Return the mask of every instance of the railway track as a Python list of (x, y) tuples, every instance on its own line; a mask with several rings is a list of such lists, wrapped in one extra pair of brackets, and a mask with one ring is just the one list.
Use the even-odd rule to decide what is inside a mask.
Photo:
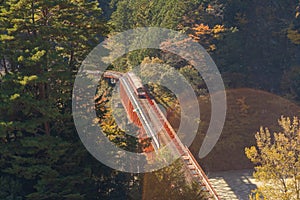
[(119, 78), (120, 84), (122, 104), (127, 112), (128, 116), (131, 116), (131, 120), (142, 127), (147, 134), (148, 137), (152, 139), (151, 145), (155, 151), (171, 142), (174, 144), (176, 153), (180, 155), (190, 177), (199, 184), (202, 189), (208, 193), (208, 199), (220, 200), (220, 198), (209, 181), (205, 173), (192, 154), (187, 147), (183, 144), (170, 124), (160, 109), (156, 102), (147, 95), (142, 99), (137, 93), (138, 88), (134, 88), (134, 85), (141, 85), (141, 82), (137, 84), (131, 84), (135, 81), (139, 81), (137, 79), (133, 80), (129, 80), (131, 76), (125, 74)]

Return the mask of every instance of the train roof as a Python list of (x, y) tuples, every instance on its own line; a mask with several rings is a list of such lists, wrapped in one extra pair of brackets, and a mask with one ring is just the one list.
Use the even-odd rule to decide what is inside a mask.
[(136, 89), (141, 88), (143, 88), (144, 87), (142, 83), (141, 79), (132, 72), (129, 72), (127, 73), (132, 83)]

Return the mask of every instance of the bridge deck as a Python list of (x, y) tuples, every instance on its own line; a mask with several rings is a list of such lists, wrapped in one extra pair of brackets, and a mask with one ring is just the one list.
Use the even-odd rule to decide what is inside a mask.
[[(163, 146), (167, 145), (168, 143), (173, 142), (175, 149), (172, 149), (173, 152), (181, 155), (181, 158), (186, 168), (189, 173), (190, 178), (194, 180), (199, 183), (202, 188), (210, 194), (211, 198), (218, 200), (220, 199), (216, 192), (210, 183), (206, 175), (187, 147), (183, 145), (181, 141), (172, 127), (167, 120), (154, 100), (150, 99), (149, 97), (145, 98), (140, 98), (134, 93), (135, 88), (131, 85), (128, 79), (131, 77), (125, 75), (120, 78), (119, 77), (120, 83), (125, 90), (134, 108), (132, 112), (136, 112), (138, 117), (141, 122), (142, 126), (149, 137), (152, 138), (152, 144), (155, 150), (157, 150)], [(131, 112), (128, 109), (127, 112)]]

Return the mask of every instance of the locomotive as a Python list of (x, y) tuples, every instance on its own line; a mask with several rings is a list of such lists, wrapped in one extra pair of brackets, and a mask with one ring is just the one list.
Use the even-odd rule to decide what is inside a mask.
[(134, 90), (135, 94), (139, 97), (137, 98), (146, 98), (146, 90), (142, 83), (141, 79), (134, 74), (135, 73), (129, 72), (127, 74), (129, 78), (129, 81), (131, 85)]

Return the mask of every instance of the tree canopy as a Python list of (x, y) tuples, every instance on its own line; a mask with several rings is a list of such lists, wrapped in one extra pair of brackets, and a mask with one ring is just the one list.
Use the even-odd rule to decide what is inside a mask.
[(300, 125), (300, 121), (297, 117), (291, 118), (282, 116), (278, 121), (283, 131), (271, 133), (268, 128), (260, 128), (260, 131), (256, 133), (255, 138), (256, 138), (257, 146), (253, 146), (245, 150), (248, 158), (257, 165), (255, 169), (254, 177), (263, 183), (261, 184), (256, 191), (257, 195), (253, 198), (258, 199), (268, 199), (296, 200), (300, 199)]
[[(184, 33), (203, 46), (213, 58), (221, 73), (227, 88), (249, 87), (268, 91), (299, 103), (300, 97), (300, 2), (283, 0), (271, 1), (249, 0), (116, 0), (5, 0), (0, 3), (0, 164), (0, 199), (142, 199), (144, 175), (119, 172), (100, 163), (90, 155), (81, 143), (76, 131), (72, 117), (72, 90), (75, 77), (81, 64), (90, 51), (105, 38), (126, 30), (141, 27), (157, 27), (173, 29)], [(283, 117), (278, 122), (284, 131), (272, 134), (268, 129), (262, 129), (256, 134), (257, 146), (246, 149), (247, 155), (257, 166), (256, 177), (266, 182), (274, 179), (276, 184), (266, 185), (258, 189), (257, 194), (279, 199), (299, 199), (299, 135), (299, 118), (290, 119)], [(108, 68), (124, 72), (142, 64), (143, 73), (149, 76), (157, 76), (158, 72), (149, 70), (149, 66), (154, 63), (161, 63), (181, 73), (191, 84), (197, 96), (205, 97), (208, 93), (205, 83), (193, 66), (185, 60), (173, 54), (153, 49), (144, 49), (130, 52), (117, 60)], [(107, 137), (117, 145), (129, 151), (135, 151), (137, 144), (136, 138), (128, 136), (117, 125), (109, 108), (113, 87), (102, 79), (95, 95), (95, 106), (99, 124), (106, 131)], [(167, 182), (165, 196), (175, 187), (174, 195), (184, 198), (183, 194), (192, 196), (200, 194), (197, 187), (183, 187), (182, 175), (179, 164), (152, 174), (151, 178), (162, 188)], [(161, 87), (157, 83), (147, 85), (157, 101), (170, 110), (175, 110), (178, 102), (168, 89)], [(160, 76), (177, 76), (169, 71), (161, 71)], [(246, 107), (243, 112), (247, 112), (246, 100), (241, 99), (237, 104)], [(276, 197), (272, 196), (271, 191), (277, 190)], [(107, 44), (107, 48), (114, 48), (113, 44)], [(203, 131), (199, 129), (199, 135), (204, 135)], [(180, 40), (183, 49), (186, 44)]]

